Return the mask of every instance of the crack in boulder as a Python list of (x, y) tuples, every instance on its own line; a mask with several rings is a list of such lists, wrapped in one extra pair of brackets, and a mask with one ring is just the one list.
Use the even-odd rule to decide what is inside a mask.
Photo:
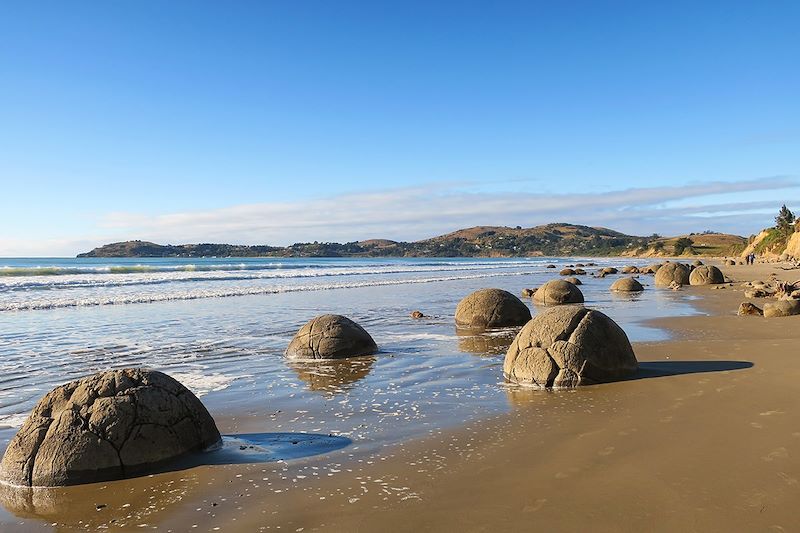
[[(189, 452), (202, 450), (218, 442), (221, 438), (212, 418), (199, 400), (181, 384), (163, 373), (142, 369), (124, 369), (99, 373), (55, 388), (42, 399), (10, 443), (0, 463), (0, 479), (14, 485), (37, 486), (59, 486), (115, 479), (125, 475), (127, 471), (146, 468), (152, 464), (170, 460)], [(154, 438), (131, 444), (137, 428), (146, 423), (161, 426), (164, 430), (160, 441), (156, 430)], [(126, 454), (134, 459), (126, 461), (123, 451), (129, 448), (136, 452)], [(176, 427), (183, 427), (185, 431), (177, 432)]]

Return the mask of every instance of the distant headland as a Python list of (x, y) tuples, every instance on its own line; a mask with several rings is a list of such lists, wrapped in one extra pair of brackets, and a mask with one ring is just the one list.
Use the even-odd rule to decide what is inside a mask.
[(748, 244), (748, 239), (740, 236), (711, 232), (665, 237), (656, 234), (646, 237), (629, 235), (606, 228), (562, 223), (552, 223), (529, 228), (497, 226), (478, 226), (419, 241), (407, 242), (379, 239), (345, 243), (319, 242), (297, 243), (284, 247), (261, 245), (199, 244), (163, 245), (145, 241), (135, 240), (108, 244), (78, 255), (79, 258), (199, 257), (524, 257), (547, 256), (678, 256), (682, 255), (723, 256), (738, 255)]

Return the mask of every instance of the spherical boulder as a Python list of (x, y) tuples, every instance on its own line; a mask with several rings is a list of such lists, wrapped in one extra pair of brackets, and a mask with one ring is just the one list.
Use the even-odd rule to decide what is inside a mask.
[(630, 343), (624, 331), (612, 320), (601, 312), (576, 306), (547, 309), (532, 319), (519, 333), (510, 346), (505, 358), (503, 372), (506, 379), (517, 384), (544, 387), (568, 388), (622, 379), (636, 372), (638, 363)]
[(616, 280), (610, 287), (609, 291), (620, 292), (639, 292), (644, 290), (644, 288), (638, 280), (629, 277)]
[(617, 274), (618, 272), (617, 268), (611, 267), (605, 267), (599, 271), (603, 274)]
[(586, 275), (586, 271), (582, 268), (579, 268), (575, 269), (575, 275)]
[(687, 266), (681, 263), (676, 263), (670, 262), (662, 265), (655, 274), (655, 285), (661, 287), (669, 287), (673, 282), (680, 285), (685, 285), (689, 283), (689, 270)]
[(779, 300), (774, 302), (766, 303), (763, 308), (763, 316), (767, 318), (776, 317), (782, 317), (800, 315), (800, 300)]
[(690, 285), (703, 285), (720, 284), (725, 283), (725, 279), (720, 269), (715, 266), (700, 265), (692, 270), (689, 277), (689, 281)]
[(286, 358), (295, 359), (336, 359), (374, 354), (377, 350), (377, 345), (369, 334), (359, 325), (347, 317), (333, 314), (327, 314), (316, 317), (304, 325), (296, 334), (285, 351)]
[(574, 276), (576, 272), (571, 268), (563, 268), (559, 273), (560, 275), (565, 276)]
[(582, 284), (582, 283), (580, 279), (576, 277), (564, 277), (563, 280), (577, 286)]
[(197, 397), (177, 381), (161, 372), (133, 368), (102, 372), (56, 387), (42, 398), (10, 443), (0, 463), (0, 479), (9, 484), (23, 486), (62, 486), (119, 479), (140, 473), (190, 452), (203, 450), (219, 443), (221, 438), (213, 419)]
[(531, 317), (530, 309), (518, 298), (505, 290), (497, 289), (482, 289), (472, 293), (460, 301), (456, 308), (455, 317), (456, 325), (463, 328), (478, 329), (516, 326), (523, 325), (529, 321)]
[(539, 304), (548, 305), (556, 305), (576, 303), (584, 303), (584, 298), (582, 293), (575, 284), (560, 279), (547, 282), (537, 289), (533, 297), (533, 301)]
[(628, 274), (635, 274), (640, 272), (639, 268), (635, 266), (626, 266), (621, 269), (621, 273)]

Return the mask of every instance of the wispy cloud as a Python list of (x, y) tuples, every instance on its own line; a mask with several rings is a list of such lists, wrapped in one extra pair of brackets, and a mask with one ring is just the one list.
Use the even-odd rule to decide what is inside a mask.
[(347, 241), (375, 238), (416, 240), (475, 225), (533, 225), (556, 221), (605, 226), (633, 234), (643, 235), (655, 232), (669, 234), (711, 229), (749, 235), (769, 224), (781, 203), (800, 199), (800, 182), (793, 177), (775, 176), (742, 181), (709, 181), (685, 186), (632, 188), (593, 194), (577, 193), (552, 194), (471, 192), (464, 183), (435, 184), (431, 186), (349, 194), (307, 201), (254, 203), (209, 210), (169, 213), (154, 216), (141, 213), (116, 212), (100, 216), (92, 236), (82, 235), (79, 239), (24, 244), (0, 240), (0, 255), (43, 255), (65, 253), (71, 254), (114, 240), (142, 239), (163, 243), (216, 242), (283, 245), (303, 241)]
[[(299, 202), (275, 202), (233, 206), (207, 211), (172, 213), (155, 216), (133, 213), (112, 213), (104, 218), (102, 226), (117, 233), (160, 241), (183, 242), (212, 241), (285, 244), (308, 240), (345, 241), (376, 237), (403, 239), (421, 239), (469, 225), (529, 225), (553, 221), (608, 225), (621, 230), (639, 234), (656, 231), (667, 233), (690, 222), (699, 230), (715, 225), (714, 213), (720, 213), (721, 230), (751, 232), (760, 229), (751, 216), (735, 224), (727, 216), (732, 212), (751, 212), (755, 210), (775, 210), (784, 194), (776, 194), (776, 202), (750, 201), (746, 197), (753, 192), (793, 190), (800, 193), (800, 183), (792, 177), (777, 176), (736, 182), (714, 181), (678, 187), (641, 187), (594, 194), (568, 193), (553, 195), (529, 193), (482, 193), (466, 192), (457, 184), (427, 188), (420, 187), (351, 194)], [(737, 201), (718, 202), (702, 201), (718, 195), (736, 197)], [(695, 201), (692, 206), (672, 207), (671, 203), (686, 199)]]

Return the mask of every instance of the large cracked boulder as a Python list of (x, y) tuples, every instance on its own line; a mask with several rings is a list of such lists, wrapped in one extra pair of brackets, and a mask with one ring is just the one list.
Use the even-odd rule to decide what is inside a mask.
[(374, 354), (379, 349), (370, 335), (360, 325), (348, 318), (341, 315), (327, 314), (315, 317), (303, 326), (296, 334), (285, 351), (286, 357), (299, 360), (324, 359), (336, 359)]
[(638, 367), (638, 363), (630, 343), (624, 331), (612, 320), (601, 312), (580, 307), (554, 307), (537, 315), (520, 331), (509, 348), (504, 362), (503, 373), (507, 380), (517, 384), (544, 387), (568, 388), (623, 379), (635, 373)]
[(644, 288), (640, 282), (633, 278), (629, 277), (616, 280), (610, 287), (609, 291), (616, 292), (639, 292), (644, 290)]
[(716, 266), (708, 265), (699, 265), (690, 272), (689, 281), (690, 285), (702, 285), (721, 284), (725, 283), (725, 278), (722, 272)]
[(575, 284), (560, 279), (547, 282), (540, 287), (533, 296), (534, 302), (544, 305), (556, 305), (576, 303), (584, 303), (584, 297), (581, 291)]
[(482, 289), (472, 293), (460, 301), (455, 312), (455, 319), (456, 325), (463, 328), (478, 329), (519, 326), (528, 322), (531, 317), (530, 309), (518, 298), (509, 292), (499, 289)]
[(190, 452), (203, 450), (219, 443), (221, 437), (211, 416), (197, 397), (180, 383), (163, 373), (144, 369), (124, 369), (103, 372), (57, 387), (43, 397), (10, 443), (0, 463), (0, 479), (7, 483), (20, 486), (62, 486), (118, 479), (146, 471)]
[(680, 285), (687, 285), (689, 282), (689, 268), (685, 265), (681, 263), (668, 262), (662, 265), (655, 273), (655, 285), (659, 287), (669, 287), (673, 282)]

